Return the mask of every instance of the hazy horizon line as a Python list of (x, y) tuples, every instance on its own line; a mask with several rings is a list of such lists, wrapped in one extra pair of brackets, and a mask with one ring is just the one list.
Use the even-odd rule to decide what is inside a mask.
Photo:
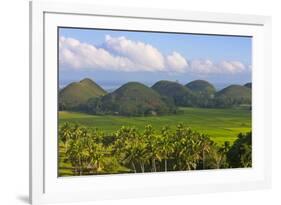
[(212, 82), (208, 80), (198, 79), (189, 81), (185, 83), (175, 80), (159, 80), (152, 82), (138, 81), (134, 80), (130, 81), (115, 82), (111, 81), (106, 81), (102, 82), (94, 80), (93, 79), (89, 77), (86, 77), (79, 80), (76, 80), (70, 81), (66, 83), (59, 83), (59, 89), (63, 89), (64, 88), (70, 84), (75, 82), (79, 82), (87, 78), (92, 80), (104, 89), (108, 91), (108, 90), (113, 91), (119, 88), (123, 85), (130, 82), (138, 82), (143, 84), (149, 87), (151, 87), (156, 83), (160, 81), (165, 81), (176, 82), (182, 85), (185, 85), (193, 81), (200, 80), (206, 81), (213, 85), (214, 86), (216, 90), (220, 90), (231, 85), (244, 85), (247, 83), (252, 83), (252, 81), (242, 82), (228, 82), (230, 83), (222, 82)]

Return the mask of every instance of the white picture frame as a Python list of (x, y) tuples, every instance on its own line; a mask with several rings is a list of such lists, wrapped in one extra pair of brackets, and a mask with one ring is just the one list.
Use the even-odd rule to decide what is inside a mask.
[[(271, 187), (271, 18), (263, 16), (228, 14), (171, 10), (106, 7), (88, 4), (34, 1), (30, 3), (30, 134), (30, 203), (39, 204), (54, 202), (67, 202), (135, 197), (156, 196), (227, 191), (236, 191), (254, 189), (267, 188)], [(57, 72), (56, 68), (57, 64), (57, 26), (81, 27), (118, 28), (136, 30), (166, 31), (234, 35), (252, 35), (254, 40), (253, 47), (253, 134), (253, 167), (248, 169), (210, 170), (200, 171), (140, 174), (134, 175), (92, 176), (57, 178), (57, 140), (57, 119), (56, 115), (57, 97), (53, 92), (57, 87)]]

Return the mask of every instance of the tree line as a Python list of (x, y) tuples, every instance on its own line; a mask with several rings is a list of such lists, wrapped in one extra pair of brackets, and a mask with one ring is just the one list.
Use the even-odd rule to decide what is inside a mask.
[[(160, 98), (166, 103), (166, 107), (163, 106), (158, 109), (152, 109), (146, 106), (140, 104), (129, 106), (132, 109), (128, 109), (127, 107), (124, 108), (117, 103), (106, 104), (101, 101), (101, 97), (93, 97), (88, 100), (87, 103), (74, 107), (68, 107), (60, 102), (58, 106), (60, 111), (65, 110), (69, 110), (87, 113), (87, 114), (102, 115), (111, 115), (136, 116), (150, 116), (155, 114), (153, 113), (157, 113), (157, 115), (178, 114), (182, 114), (182, 110), (178, 108), (175, 104), (172, 98), (164, 97)], [(251, 110), (251, 101), (242, 97), (240, 98), (223, 97), (211, 98), (201, 97), (203, 98), (197, 98), (193, 98), (191, 104), (190, 102), (182, 105), (184, 107), (212, 108), (232, 108), (239, 107), (244, 109)]]
[(117, 173), (134, 173), (157, 172), (193, 170), (211, 169), (232, 168), (251, 167), (252, 161), (252, 151), (251, 132), (244, 134), (240, 133), (237, 139), (231, 146), (229, 142), (226, 142), (220, 147), (206, 135), (197, 132), (179, 123), (174, 131), (167, 126), (164, 126), (159, 134), (149, 125), (145, 126), (144, 130), (140, 131), (133, 127), (122, 127), (114, 133), (108, 135), (101, 130), (82, 127), (76, 124), (64, 123), (59, 129), (59, 138), (60, 150), (59, 157), (63, 162), (71, 165), (72, 175), (106, 174)]

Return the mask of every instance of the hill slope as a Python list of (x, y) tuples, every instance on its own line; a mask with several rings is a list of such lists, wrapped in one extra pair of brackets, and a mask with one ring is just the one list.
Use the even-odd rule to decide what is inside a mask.
[(152, 90), (153, 89), (159, 93), (160, 95), (165, 96), (173, 100), (176, 106), (190, 106), (193, 104), (194, 98), (195, 97), (190, 89), (176, 82), (161, 80), (163, 81), (159, 81), (152, 86)]
[(238, 105), (243, 104), (251, 104), (251, 89), (250, 89), (247, 87), (240, 85), (231, 85), (227, 87), (216, 93), (215, 97), (216, 101), (216, 106), (219, 107), (226, 107)]
[(199, 95), (205, 96), (209, 96), (214, 95), (216, 91), (214, 86), (210, 83), (208, 81), (200, 80), (194, 80), (196, 81), (192, 81), (184, 86), (186, 86), (188, 88), (193, 92)]
[(214, 96), (216, 92), (215, 87), (210, 83), (206, 81), (202, 80), (195, 80), (185, 85), (185, 86), (191, 90), (194, 94), (195, 95), (194, 106), (201, 107), (208, 107), (212, 104)]
[(157, 92), (150, 88), (140, 83), (136, 82), (130, 82), (125, 84), (118, 89), (111, 93), (101, 98), (101, 108), (104, 113), (108, 113), (120, 115), (134, 116), (143, 115), (157, 115), (166, 113), (171, 112), (172, 106), (167, 104), (161, 96)]
[(75, 109), (80, 106), (86, 103), (90, 98), (102, 96), (106, 94), (106, 91), (93, 81), (90, 79), (86, 78), (78, 82), (71, 83), (61, 90), (60, 89), (59, 96), (59, 105), (61, 109)]
[(250, 88), (252, 88), (252, 83), (250, 82), (248, 83), (247, 83), (243, 86)]

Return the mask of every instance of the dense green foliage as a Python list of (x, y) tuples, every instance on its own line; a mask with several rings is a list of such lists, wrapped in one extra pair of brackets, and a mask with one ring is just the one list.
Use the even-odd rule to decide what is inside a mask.
[(203, 80), (194, 80), (185, 85), (188, 88), (193, 92), (199, 95), (201, 95), (205, 96), (210, 97), (215, 94), (216, 90), (214, 86), (208, 82)]
[(87, 79), (84, 79), (79, 82), (74, 82), (68, 85), (59, 92), (59, 110), (79, 110), (87, 103), (90, 98), (95, 97), (102, 96), (106, 94), (106, 91), (93, 81), (91, 79), (85, 78)]
[(191, 106), (194, 104), (194, 100), (195, 96), (194, 95), (190, 89), (176, 82), (168, 81), (166, 81), (162, 80), (164, 81), (159, 81), (152, 86), (152, 90), (153, 89), (159, 93), (160, 95), (165, 96), (173, 101), (175, 105), (180, 106)]
[(143, 116), (145, 117), (135, 116), (131, 117), (127, 116), (105, 115), (92, 115), (83, 113), (71, 112), (59, 112), (59, 126), (67, 122), (76, 124), (80, 124), (88, 128), (95, 127), (102, 130), (107, 134), (114, 132), (122, 126), (135, 127), (138, 129), (143, 129), (146, 124), (151, 124), (157, 133), (160, 133), (163, 126), (167, 125), (171, 126), (171, 129), (174, 129), (178, 123), (182, 123), (191, 127), (195, 130), (209, 135), (212, 140), (221, 145), (226, 141), (233, 143), (236, 139), (237, 133), (242, 132), (249, 132), (251, 129), (251, 111), (247, 109), (218, 109), (196, 108), (179, 108), (179, 114), (159, 116)]
[(249, 132), (245, 134), (240, 133), (238, 136), (238, 138), (234, 143), (227, 155), (228, 162), (230, 166), (234, 168), (245, 167), (250, 167), (252, 163), (252, 134), (253, 133)]
[[(227, 142), (222, 146), (219, 146), (211, 140), (209, 136), (194, 131), (180, 124), (177, 125), (175, 130), (172, 130), (167, 126), (162, 127), (160, 134), (157, 134), (151, 125), (146, 125), (142, 132), (133, 127), (122, 127), (109, 135), (106, 135), (101, 131), (97, 129), (89, 129), (73, 124), (65, 123), (60, 127), (59, 134), (60, 148), (59, 157), (60, 161), (59, 166), (59, 176), (72, 175), (102, 174), (119, 173), (128, 173), (169, 171), (211, 169), (228, 168), (231, 161), (232, 154), (236, 154), (236, 150), (242, 150), (248, 145), (248, 141), (241, 140), (232, 146)], [(243, 163), (239, 164), (239, 167), (251, 167), (251, 148), (246, 151), (239, 152), (240, 159)], [(247, 135), (251, 137), (249, 132)], [(238, 136), (245, 136), (241, 134)]]
[(130, 82), (125, 84), (111, 93), (107, 93), (98, 85), (90, 79), (85, 79), (77, 83), (71, 83), (59, 92), (59, 176), (98, 174), (151, 172), (168, 171), (250, 167), (252, 163), (251, 153), (252, 151), (251, 142), (251, 96), (251, 82), (243, 85), (232, 85), (216, 92), (215, 87), (206, 81), (199, 80), (193, 81), (184, 86), (176, 82), (166, 81), (159, 81), (150, 88), (138, 82)]
[(222, 107), (222, 108), (226, 107), (237, 106), (243, 104), (251, 105), (251, 89), (247, 87), (239, 85), (232, 85), (230, 86), (229, 86), (216, 93), (215, 97), (214, 106), (215, 107)]
[(196, 80), (184, 85), (188, 88), (194, 93), (195, 97), (193, 101), (193, 105), (197, 107), (212, 107), (216, 91), (215, 87), (213, 85), (206, 81), (202, 80)]
[(100, 107), (99, 112), (107, 114), (112, 114), (130, 116), (160, 115), (167, 113), (175, 112), (175, 107), (172, 103), (168, 104), (164, 98), (163, 98), (156, 92), (152, 89), (140, 83), (135, 82), (131, 82), (122, 86), (115, 91), (101, 98), (100, 103)]
[(173, 102), (164, 96), (160, 96), (159, 94), (149, 87), (137, 82), (131, 82), (122, 86), (113, 92), (105, 95), (95, 95), (88, 98), (86, 102), (82, 103), (77, 106), (73, 108), (69, 108), (68, 110), (77, 110), (91, 114), (102, 115), (109, 114), (113, 115), (134, 116), (160, 115), (170, 113), (176, 113), (177, 109)]

